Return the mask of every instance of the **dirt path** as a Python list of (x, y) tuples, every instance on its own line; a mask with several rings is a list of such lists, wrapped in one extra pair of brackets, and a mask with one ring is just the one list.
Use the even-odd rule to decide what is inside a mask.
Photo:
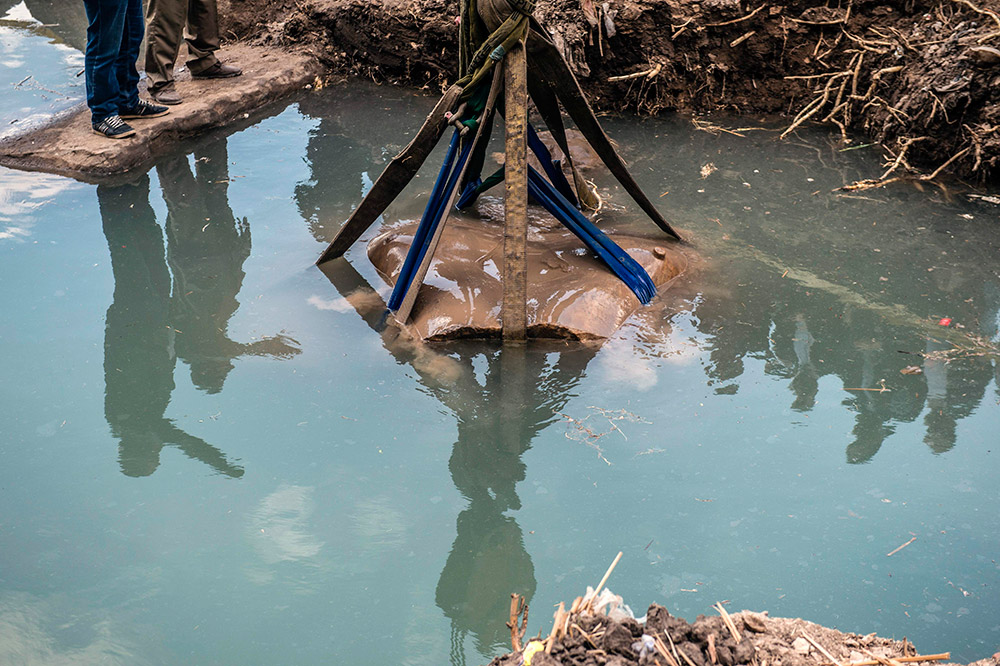
[[(754, 115), (782, 114), (788, 123), (817, 121), (859, 132), (885, 144), (888, 162), (897, 162), (896, 175), (912, 164), (926, 175), (938, 169), (978, 180), (996, 180), (1000, 156), (1000, 4), (995, 0), (842, 0), (822, 6), (806, 1), (731, 0), (540, 0), (535, 14), (548, 27), (597, 108), (647, 113), (675, 110), (698, 113), (725, 110)], [(429, 0), (229, 0), (229, 33), (264, 43), (302, 46), (312, 51), (333, 74), (350, 74), (426, 87), (435, 92), (456, 74), (457, 3)]]
[(292, 54), (278, 47), (237, 44), (220, 50), (220, 57), (244, 68), (243, 76), (220, 81), (192, 80), (186, 69), (178, 74), (177, 87), (185, 102), (172, 107), (169, 115), (157, 119), (129, 121), (137, 131), (135, 136), (120, 140), (111, 140), (91, 132), (89, 111), (83, 103), (43, 127), (30, 129), (0, 142), (0, 165), (31, 170), (39, 170), (73, 176), (83, 180), (104, 181), (128, 177), (129, 172), (145, 168), (157, 157), (176, 148), (185, 139), (256, 116), (261, 108), (311, 83), (321, 69), (313, 57), (302, 54)]

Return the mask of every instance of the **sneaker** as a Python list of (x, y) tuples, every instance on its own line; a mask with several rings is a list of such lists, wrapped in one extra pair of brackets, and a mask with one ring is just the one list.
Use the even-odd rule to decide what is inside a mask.
[(184, 100), (177, 92), (175, 88), (172, 84), (169, 84), (164, 87), (154, 90), (150, 90), (149, 93), (153, 100), (160, 104), (171, 105), (179, 104)]
[(192, 72), (192, 77), (196, 79), (206, 79), (229, 78), (242, 75), (242, 70), (234, 66), (224, 64), (221, 62), (217, 62), (205, 70), (198, 73)]
[(91, 125), (94, 132), (108, 138), (117, 139), (122, 139), (131, 136), (135, 134), (135, 130), (130, 126), (121, 120), (120, 116), (114, 115), (106, 118), (99, 123)]
[(140, 99), (134, 107), (120, 112), (119, 117), (123, 119), (143, 119), (160, 117), (168, 114), (170, 110), (166, 106), (156, 105)]

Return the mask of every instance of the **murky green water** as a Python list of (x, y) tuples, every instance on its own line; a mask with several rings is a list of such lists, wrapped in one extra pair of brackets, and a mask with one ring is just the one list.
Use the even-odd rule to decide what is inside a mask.
[[(359, 246), (327, 277), (310, 264), (392, 154), (401, 147), (434, 101), (405, 91), (354, 85), (326, 90), (267, 112), (246, 130), (207, 137), (191, 155), (170, 156), (130, 185), (98, 187), (51, 176), (0, 170), (0, 664), (153, 664), (477, 664), (504, 649), (509, 593), (530, 597), (532, 634), (550, 623), (550, 607), (594, 584), (619, 549), (626, 553), (610, 583), (640, 613), (653, 600), (690, 619), (717, 601), (915, 641), (920, 649), (967, 661), (989, 655), (1000, 645), (998, 542), (1000, 392), (995, 358), (925, 361), (918, 353), (999, 338), (998, 206), (960, 194), (899, 188), (838, 197), (832, 188), (879, 171), (872, 148), (845, 152), (822, 132), (778, 144), (771, 133), (711, 136), (680, 120), (606, 119), (639, 181), (696, 243), (705, 261), (656, 306), (641, 312), (599, 350), (509, 352), (473, 344), (423, 351), (384, 341), (343, 297), (368, 282), (386, 292)], [(611, 189), (606, 226), (649, 232), (621, 194)], [(23, 55), (58, 58), (48, 37), (9, 25)], [(426, 186), (418, 182), (395, 214), (419, 214)], [(9, 65), (0, 83), (11, 87), (29, 72)], [(20, 113), (5, 105), (1, 122)]]

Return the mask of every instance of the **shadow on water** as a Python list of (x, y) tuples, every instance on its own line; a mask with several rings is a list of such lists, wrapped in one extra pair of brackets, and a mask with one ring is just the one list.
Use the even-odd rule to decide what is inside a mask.
[(125, 476), (150, 476), (158, 467), (161, 448), (171, 445), (229, 477), (241, 477), (245, 471), (214, 446), (178, 428), (165, 414), (174, 388), (174, 370), (178, 357), (189, 366), (193, 385), (208, 394), (220, 392), (235, 360), (246, 355), (287, 358), (300, 352), (292, 340), (280, 334), (250, 343), (234, 342), (227, 333), (228, 322), (239, 306), (237, 299), (244, 277), (243, 264), (252, 249), (248, 221), (235, 219), (229, 203), (226, 140), (206, 145), (195, 153), (193, 173), (187, 156), (176, 156), (158, 164), (157, 173), (167, 206), (166, 241), (150, 204), (150, 179), (146, 174), (132, 184), (96, 187), (101, 215), (111, 257), (115, 285), (113, 300), (107, 314), (105, 340), (105, 416), (114, 436), (119, 440), (119, 463)]
[[(583, 345), (553, 353), (542, 347), (499, 347), (474, 343), (430, 346), (410, 340), (394, 326), (385, 327), (382, 322), (386, 307), (381, 297), (345, 259), (324, 264), (323, 271), (337, 291), (382, 339), (384, 348), (399, 362), (412, 366), (422, 386), (455, 416), (459, 437), (452, 447), (449, 468), (454, 485), (468, 503), (456, 520), (457, 534), (436, 588), (435, 601), (452, 624), (452, 665), (464, 664), (464, 639), (471, 634), (479, 654), (490, 654), (510, 642), (508, 630), (496, 619), (507, 617), (511, 592), (521, 594), (529, 603), (536, 587), (533, 565), (516, 518), (506, 513), (522, 508), (515, 486), (525, 478), (526, 468), (522, 458), (538, 434), (558, 419), (557, 414), (571, 398), (597, 348)], [(481, 359), (478, 373), (475, 361)]]

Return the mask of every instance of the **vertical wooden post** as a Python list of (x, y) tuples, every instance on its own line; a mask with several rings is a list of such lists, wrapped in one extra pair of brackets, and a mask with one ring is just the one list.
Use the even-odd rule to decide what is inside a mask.
[(516, 44), (503, 58), (505, 73), (505, 131), (506, 135), (505, 154), (505, 215), (504, 238), (503, 295), (501, 311), (501, 326), (504, 342), (526, 341), (527, 314), (526, 309), (527, 291), (526, 258), (527, 216), (527, 111), (526, 56), (523, 44)]

